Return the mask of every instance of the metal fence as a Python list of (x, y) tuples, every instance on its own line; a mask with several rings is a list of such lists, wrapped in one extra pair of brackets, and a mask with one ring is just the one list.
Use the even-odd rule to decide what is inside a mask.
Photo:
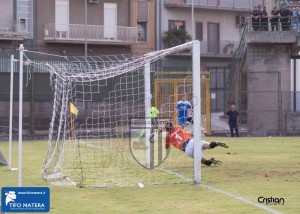
[(300, 31), (300, 21), (298, 17), (298, 16), (291, 16), (287, 17), (279, 17), (275, 18), (273, 17), (269, 17), (257, 18), (257, 19), (249, 17), (247, 19), (247, 26), (246, 26), (248, 31), (294, 31), (299, 33)]
[(193, 2), (195, 7), (210, 7), (226, 9), (235, 10), (252, 10), (254, 6), (260, 5), (264, 5), (266, 4), (266, 0), (193, 0), (195, 1), (189, 0), (164, 0), (164, 4), (166, 5), (170, 5), (191, 6), (192, 2)]
[(273, 72), (261, 72), (241, 73), (240, 86), (237, 96), (237, 103), (240, 113), (240, 119), (242, 124), (245, 124), (245, 126), (249, 132), (255, 135), (284, 135), (295, 134), (300, 135), (300, 91), (282, 91), (282, 81), (280, 72)]
[[(45, 73), (35, 73), (33, 72), (28, 75), (24, 75), (23, 100), (23, 132), (25, 136), (31, 136), (36, 135), (35, 138), (43, 137), (47, 137), (49, 128), (51, 114), (52, 112), (52, 91), (51, 93), (49, 74)], [(0, 135), (2, 138), (8, 137), (9, 112), (10, 82), (10, 73), (6, 72), (1, 72), (0, 75)], [(18, 129), (19, 101), (19, 74), (15, 72), (14, 77), (14, 83), (13, 106), (13, 133), (16, 133)], [(18, 136), (14, 134), (14, 138)]]
[[(237, 92), (238, 100), (237, 106), (241, 116), (241, 126), (249, 133), (266, 135), (271, 134), (281, 135), (296, 134), (300, 133), (300, 92), (286, 91), (281, 91), (280, 82), (280, 76), (276, 73), (270, 73), (253, 74), (247, 73), (241, 74), (240, 80), (241, 86)], [(42, 137), (47, 138), (52, 110), (52, 91), (50, 85), (49, 73), (31, 68), (24, 68), (24, 110), (24, 135), (36, 138)], [(216, 113), (221, 112), (216, 123), (223, 122), (226, 126), (226, 121), (222, 116), (227, 107), (225, 104), (225, 93), (227, 89), (225, 82), (229, 73), (227, 67), (206, 67), (205, 70), (210, 72), (210, 111), (212, 115)], [(9, 54), (4, 57), (0, 58), (1, 62), (0, 73), (0, 135), (3, 139), (8, 137), (9, 111), (10, 78), (9, 67), (10, 63)], [(175, 71), (192, 71), (192, 60), (164, 59), (152, 65), (152, 70), (162, 72)], [(17, 132), (18, 112), (18, 67), (14, 75), (14, 86), (13, 131)], [(212, 131), (224, 130), (224, 127), (217, 127), (212, 119)], [(261, 100), (258, 104), (257, 100)], [(184, 78), (180, 76), (177, 78)]]
[(45, 24), (44, 36), (45, 40), (72, 40), (76, 41), (85, 39), (85, 28), (87, 35), (87, 41), (113, 41), (132, 42), (136, 42), (137, 38), (137, 27), (123, 27), (125, 26), (110, 27), (99, 25), (89, 25), (85, 26), (85, 25), (74, 24), (64, 25), (59, 25), (54, 23)]
[[(280, 91), (282, 92), (274, 91), (258, 91), (254, 92), (250, 91), (240, 91), (241, 96), (248, 100), (248, 103), (253, 102), (257, 104), (254, 106), (247, 106), (249, 107), (242, 106), (239, 110), (241, 117), (241, 125), (246, 129), (249, 134), (263, 136), (270, 136), (293, 135), (300, 135), (300, 115), (299, 108), (294, 110), (293, 103), (295, 102), (294, 97), (296, 95), (298, 99), (297, 104), (299, 106), (300, 91), (295, 92), (289, 91)], [(266, 98), (259, 103), (252, 100), (258, 100), (262, 98)]]

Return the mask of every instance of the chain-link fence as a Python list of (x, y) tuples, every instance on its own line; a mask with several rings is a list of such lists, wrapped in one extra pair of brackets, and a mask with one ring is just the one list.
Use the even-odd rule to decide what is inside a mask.
[(252, 72), (250, 73), (242, 73), (241, 76), (240, 88), (238, 91), (238, 105), (240, 113), (240, 117), (241, 123), (247, 127), (248, 133), (255, 135), (260, 135), (264, 136), (271, 135), (296, 135), (300, 134), (300, 113), (298, 112), (300, 109), (300, 92), (287, 91), (283, 91), (283, 88), (291, 88), (289, 81), (281, 80), (281, 72)]
[[(50, 86), (50, 82), (49, 73), (32, 73), (24, 75), (23, 82), (24, 80), (23, 95), (23, 132), (25, 136), (31, 136), (35, 135), (35, 138), (40, 138), (47, 137), (49, 128), (50, 121), (50, 117), (52, 112), (52, 94)], [(0, 76), (0, 135), (3, 137), (7, 137), (8, 133), (9, 115), (10, 91), (10, 73), (2, 72)], [(18, 128), (19, 102), (19, 74), (15, 72), (14, 77), (13, 109), (13, 133), (18, 133)], [(18, 136), (13, 134), (14, 138)]]
[[(247, 133), (255, 135), (298, 135), (300, 132), (300, 117), (298, 112), (300, 111), (300, 92), (295, 92), (281, 89), (288, 87), (283, 85), (288, 83), (285, 79), (283, 83), (278, 72), (258, 72), (256, 73), (242, 73), (239, 82), (236, 92), (236, 104), (240, 113), (241, 127)], [(50, 85), (49, 73), (42, 70), (37, 70), (36, 67), (24, 66), (24, 96), (23, 111), (24, 116), (23, 133), (30, 138), (47, 138), (52, 110), (52, 91)], [(210, 96), (211, 132), (230, 132), (227, 124), (227, 120), (223, 117), (229, 106), (225, 102), (225, 93), (227, 89), (225, 83), (228, 73), (228, 68), (224, 66), (209, 66), (204, 69), (210, 73)], [(2, 53), (0, 59), (0, 138), (8, 138), (10, 83), (10, 53)], [(166, 72), (192, 72), (192, 60), (164, 59), (151, 66), (153, 71)], [(18, 129), (18, 109), (19, 77), (18, 68), (19, 64), (15, 62), (14, 85), (13, 122), (13, 132), (17, 133)], [(51, 59), (40, 58), (41, 61), (51, 61)], [(154, 83), (155, 75), (153, 74), (153, 82), (152, 87), (154, 90)], [(185, 76), (176, 75), (176, 78), (184, 78)], [(18, 52), (15, 52), (15, 58), (18, 59)], [(17, 134), (14, 134), (15, 139)]]

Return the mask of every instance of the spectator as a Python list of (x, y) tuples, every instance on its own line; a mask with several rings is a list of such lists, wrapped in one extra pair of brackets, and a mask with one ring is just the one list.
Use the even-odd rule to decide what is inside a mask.
[(262, 11), (261, 12), (261, 30), (264, 31), (268, 31), (268, 15), (266, 10), (266, 6), (264, 6)]
[(296, 29), (299, 33), (300, 28), (299, 30), (300, 18), (300, 7), (296, 7), (296, 12), (297, 18), (296, 23), (297, 21)]
[(236, 107), (235, 105), (231, 105), (231, 110), (227, 112), (226, 112), (225, 116), (229, 118), (228, 123), (230, 128), (231, 136), (232, 137), (234, 137), (234, 130), (236, 135), (238, 137), (239, 137), (239, 133), (238, 126), (239, 114), (237, 110), (236, 112)]
[(251, 13), (252, 23), (253, 31), (258, 31), (260, 28), (260, 21), (261, 13), (260, 9), (261, 11), (261, 7), (259, 4), (256, 8), (255, 6), (254, 9)]
[(296, 8), (294, 8), (292, 9), (290, 15), (291, 13), (291, 21), (292, 29), (296, 30), (299, 23), (298, 14), (298, 12)]
[(282, 30), (284, 31), (288, 31), (290, 28), (290, 12), (287, 8), (285, 4), (282, 4), (282, 9), (280, 10), (281, 22)]
[(271, 12), (272, 16), (271, 21), (271, 25), (272, 31), (278, 31), (279, 29), (279, 25), (280, 11), (276, 8), (278, 7), (274, 7), (272, 11)]

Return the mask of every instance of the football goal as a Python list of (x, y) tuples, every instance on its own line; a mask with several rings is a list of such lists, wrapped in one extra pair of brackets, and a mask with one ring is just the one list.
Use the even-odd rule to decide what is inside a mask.
[[(101, 187), (134, 185), (141, 183), (147, 185), (152, 184), (194, 182), (199, 183), (201, 179), (200, 161), (201, 157), (200, 141), (201, 137), (201, 107), (200, 76), (200, 41), (193, 41), (188, 43), (167, 49), (134, 56), (122, 55), (90, 57), (61, 57), (57, 56), (57, 60), (45, 63), (30, 58), (30, 51), (24, 51), (24, 58), (26, 62), (50, 72), (51, 85), (53, 92), (53, 109), (49, 133), (48, 150), (42, 172), (42, 176), (46, 181), (56, 184), (73, 184), (84, 187)], [(169, 103), (158, 108), (159, 112), (156, 126), (152, 124), (150, 115), (151, 107), (155, 104), (154, 95), (154, 87), (156, 63), (172, 54), (177, 54), (183, 51), (191, 55), (193, 73), (189, 80), (188, 95), (193, 104), (193, 125), (195, 146), (194, 150), (195, 158), (191, 159), (183, 152), (173, 147), (166, 149), (164, 140), (166, 135), (164, 127), (167, 121), (174, 122), (178, 119), (174, 115), (176, 103)], [(167, 95), (168, 91), (161, 87), (157, 93), (169, 96), (171, 101), (174, 100), (174, 94)], [(158, 78), (164, 78), (163, 74)]]

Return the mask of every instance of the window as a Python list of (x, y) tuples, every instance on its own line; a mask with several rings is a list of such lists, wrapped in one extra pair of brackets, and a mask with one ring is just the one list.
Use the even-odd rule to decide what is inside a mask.
[(201, 22), (196, 22), (196, 30), (195, 34), (196, 32), (195, 36), (197, 40), (202, 41), (203, 41), (203, 23)]
[(220, 50), (220, 28), (219, 23), (208, 23), (208, 53), (211, 53), (218, 54)]
[(177, 20), (169, 20), (169, 29), (175, 29), (173, 28), (185, 30), (185, 21)]
[(68, 37), (69, 25), (69, 1), (67, 0), (56, 0), (55, 13), (55, 24), (56, 38), (63, 39), (61, 38), (66, 38)]
[(148, 1), (137, 1), (137, 20), (142, 20), (147, 21), (148, 19)]
[(142, 42), (147, 42), (147, 24), (149, 20), (149, 15), (148, 13), (149, 9), (148, 5), (148, 1), (140, 0), (138, 0), (137, 3), (137, 32), (138, 36), (137, 41)]
[(16, 30), (20, 32), (24, 32), (29, 33), (32, 35), (32, 6), (32, 0), (17, 0), (16, 3), (16, 9), (17, 15), (16, 13), (17, 19), (17, 26), (16, 24), (17, 29)]
[(104, 15), (103, 13), (104, 21), (104, 38), (107, 39), (113, 40), (117, 38), (117, 3), (104, 3)]
[(147, 40), (147, 22), (138, 22), (137, 25), (138, 41), (142, 42), (146, 42)]

